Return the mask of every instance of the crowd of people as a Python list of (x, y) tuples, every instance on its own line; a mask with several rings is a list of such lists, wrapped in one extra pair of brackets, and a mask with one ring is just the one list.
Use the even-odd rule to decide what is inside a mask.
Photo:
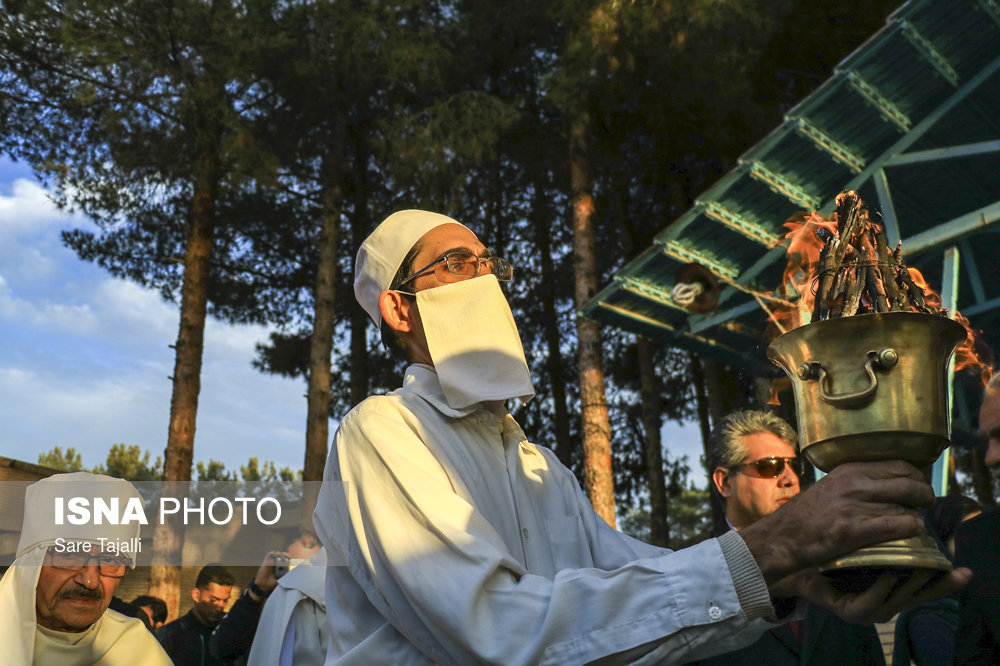
[[(612, 529), (594, 511), (573, 474), (546, 448), (532, 443), (507, 408), (508, 400), (529, 401), (535, 393), (520, 339), (501, 285), (513, 277), (513, 265), (492, 253), (467, 226), (437, 213), (409, 209), (389, 216), (361, 245), (356, 260), (355, 295), (390, 348), (408, 363), (401, 389), (367, 399), (342, 418), (332, 444), (313, 520), (316, 532), (298, 531), (282, 550), (271, 552), (231, 606), (235, 578), (223, 566), (205, 566), (197, 576), (188, 613), (167, 623), (165, 604), (149, 596), (112, 604), (117, 586), (133, 563), (128, 557), (58, 552), (57, 537), (87, 544), (96, 540), (94, 525), (60, 527), (26, 519), (15, 562), (0, 583), (0, 663), (9, 664), (379, 664), (473, 664), (694, 663), (705, 664), (884, 664), (882, 648), (873, 624), (900, 615), (899, 664), (999, 664), (1000, 529), (996, 512), (938, 506), (922, 471), (901, 460), (846, 463), (803, 490), (797, 433), (769, 411), (737, 411), (716, 424), (709, 446), (713, 490), (725, 504), (725, 520), (700, 544), (676, 552), (640, 542)], [(843, 593), (817, 567), (870, 543), (932, 533), (958, 566), (938, 579), (885, 573), (863, 591)], [(100, 480), (107, 496), (134, 497), (136, 489), (123, 480), (80, 473), (50, 476), (29, 486), (25, 506), (39, 506), (71, 484)], [(1000, 466), (1000, 374), (987, 386), (980, 418), (988, 465)], [(285, 557), (308, 563), (279, 575)], [(138, 535), (137, 526), (119, 528), (121, 539)]]

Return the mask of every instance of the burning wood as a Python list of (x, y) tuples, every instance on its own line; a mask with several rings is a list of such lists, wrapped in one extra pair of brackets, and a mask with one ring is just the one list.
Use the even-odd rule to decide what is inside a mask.
[(865, 313), (899, 311), (916, 311), (934, 314), (942, 313), (941, 309), (928, 305), (923, 289), (916, 284), (901, 258), (901, 247), (890, 253), (883, 226), (872, 220), (868, 210), (854, 191), (842, 192), (837, 198), (836, 233), (827, 226), (820, 226), (815, 233), (823, 243), (819, 261), (812, 320), (819, 320)]
[(837, 196), (835, 212), (828, 218), (802, 211), (790, 217), (784, 225), (790, 230), (786, 236), (788, 261), (783, 277), (782, 297), (789, 287), (799, 293), (798, 307), (780, 308), (768, 314), (782, 332), (792, 330), (806, 323), (861, 314), (895, 312), (918, 312), (952, 317), (967, 328), (968, 338), (956, 351), (956, 370), (966, 368), (979, 372), (985, 382), (992, 373), (990, 354), (982, 346), (976, 333), (962, 314), (942, 308), (941, 297), (927, 283), (919, 271), (904, 265), (900, 243), (893, 250), (889, 247), (881, 216), (876, 212), (870, 212), (855, 192), (846, 191)]

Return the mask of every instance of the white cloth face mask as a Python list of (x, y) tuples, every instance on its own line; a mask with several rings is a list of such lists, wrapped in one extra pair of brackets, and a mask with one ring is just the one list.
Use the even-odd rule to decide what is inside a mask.
[(416, 299), (430, 355), (449, 406), (454, 409), (462, 409), (478, 403), (517, 398), (524, 404), (535, 395), (520, 338), (510, 308), (495, 276), (489, 274), (417, 292)]

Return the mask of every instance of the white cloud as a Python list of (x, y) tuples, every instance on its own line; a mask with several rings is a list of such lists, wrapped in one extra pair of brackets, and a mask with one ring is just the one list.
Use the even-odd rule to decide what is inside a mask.
[[(60, 230), (91, 225), (87, 220), (56, 210), (42, 188), (24, 177), (0, 183), (0, 324), (4, 331), (0, 351), (0, 454), (31, 462), (54, 446), (72, 446), (83, 453), (85, 465), (101, 463), (112, 444), (125, 441), (161, 455), (167, 438), (174, 360), (179, 314), (177, 305), (165, 302), (157, 293), (112, 276), (93, 264), (85, 263), (60, 242)], [(218, 459), (234, 470), (253, 456), (296, 468), (301, 467), (304, 447), (305, 402), (303, 382), (262, 375), (250, 367), (256, 342), (267, 338), (267, 329), (259, 326), (232, 327), (210, 319), (206, 327), (202, 379), (194, 460)]]

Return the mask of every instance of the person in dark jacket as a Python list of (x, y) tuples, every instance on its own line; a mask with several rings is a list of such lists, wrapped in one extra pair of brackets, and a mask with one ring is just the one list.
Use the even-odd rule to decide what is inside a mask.
[[(1000, 664), (1000, 512), (994, 509), (960, 524), (955, 531), (956, 565), (969, 567), (973, 573), (972, 583), (959, 594), (959, 621), (955, 636), (953, 663), (963, 665)], [(985, 464), (993, 471), (994, 479), (1000, 470), (1000, 372), (996, 372), (988, 382), (979, 415), (979, 427), (986, 440)]]
[[(734, 412), (721, 420), (710, 438), (710, 458), (713, 486), (725, 503), (725, 519), (714, 530), (713, 537), (731, 530), (741, 530), (774, 511), (799, 493), (802, 462), (797, 453), (798, 436), (788, 423), (770, 412), (747, 410)], [(761, 665), (775, 666), (808, 664), (826, 666), (831, 664), (884, 665), (885, 661), (880, 640), (874, 625), (859, 625), (846, 622), (819, 608), (809, 607), (803, 619), (790, 621), (769, 631), (748, 647), (698, 662), (706, 666)]]
[(166, 623), (168, 612), (165, 601), (158, 597), (147, 595), (142, 595), (137, 597), (130, 602), (133, 606), (140, 608), (147, 616), (151, 625), (150, 630), (154, 632)]
[(230, 597), (234, 578), (227, 568), (215, 565), (210, 565), (203, 568), (199, 573), (192, 591), (193, 606), (188, 613), (174, 621), (163, 625), (156, 633), (156, 637), (176, 666), (231, 666), (231, 661), (217, 659), (210, 654), (208, 645), (211, 633), (222, 617)]

